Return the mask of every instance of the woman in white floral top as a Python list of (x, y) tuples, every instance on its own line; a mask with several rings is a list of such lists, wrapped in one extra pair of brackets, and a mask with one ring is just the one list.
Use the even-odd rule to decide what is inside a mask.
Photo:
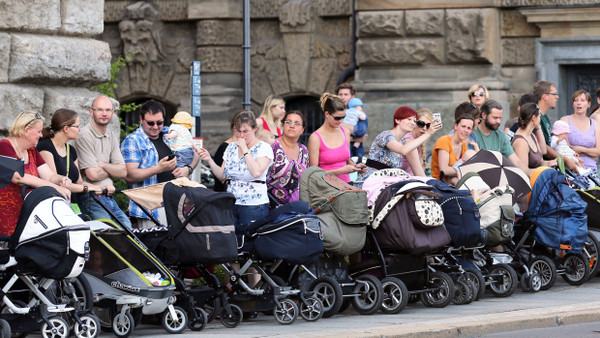
[(257, 129), (256, 118), (252, 111), (242, 110), (235, 113), (232, 120), (233, 131), (238, 140), (229, 144), (223, 155), (223, 165), (217, 166), (206, 149), (201, 149), (200, 158), (208, 163), (215, 177), (223, 182), (228, 181), (227, 191), (233, 194), (236, 198), (236, 203), (233, 209), (234, 222), (237, 234), (242, 235), (251, 222), (267, 216), (269, 203), (267, 191), (266, 178), (267, 172), (273, 161), (274, 156), (271, 146), (255, 137), (255, 133)]

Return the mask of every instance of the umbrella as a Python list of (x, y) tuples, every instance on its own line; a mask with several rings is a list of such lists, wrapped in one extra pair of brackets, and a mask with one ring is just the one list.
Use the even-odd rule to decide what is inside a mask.
[(24, 176), (24, 161), (20, 160), (10, 157), (0, 155), (0, 170), (3, 174), (0, 177), (0, 188), (3, 188), (9, 185), (12, 179), (14, 172), (18, 172), (20, 176)]
[(513, 204), (520, 198), (531, 192), (531, 187), (527, 175), (519, 168), (515, 166), (512, 162), (497, 151), (484, 150), (480, 150), (471, 158), (462, 164), (459, 168), (462, 176), (469, 172), (474, 172), (478, 173), (485, 183), (492, 187), (503, 186), (508, 185), (513, 188), (515, 192), (513, 196)]

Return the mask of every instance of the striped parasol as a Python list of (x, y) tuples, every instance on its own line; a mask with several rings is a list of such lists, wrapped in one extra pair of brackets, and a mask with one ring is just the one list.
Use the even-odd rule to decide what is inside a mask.
[(531, 192), (531, 187), (528, 176), (519, 168), (515, 165), (507, 158), (503, 156), (500, 152), (487, 150), (480, 150), (471, 158), (458, 168), (462, 176), (469, 172), (474, 172), (478, 173), (485, 183), (491, 187), (504, 186), (508, 185), (514, 189), (513, 204), (520, 198)]

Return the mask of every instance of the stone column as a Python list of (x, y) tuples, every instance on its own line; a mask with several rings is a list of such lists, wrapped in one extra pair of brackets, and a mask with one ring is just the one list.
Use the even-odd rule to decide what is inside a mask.
[(0, 68), (0, 132), (6, 134), (15, 116), (24, 110), (31, 109), (39, 112), (48, 119), (57, 108), (68, 108), (82, 113), (83, 124), (87, 122), (87, 109), (91, 99), (98, 94), (86, 89), (92, 85), (108, 81), (110, 77), (110, 54), (108, 43), (90, 38), (103, 32), (103, 0), (22, 0), (3, 2), (0, 20)]
[(196, 27), (196, 60), (201, 60), (202, 92), (202, 135), (205, 140), (205, 147), (212, 152), (225, 140), (231, 136), (230, 129), (230, 121), (234, 112), (242, 108), (243, 94), (243, 53), (241, 48), (243, 41), (243, 26), (242, 22), (243, 2), (238, 0), (194, 0), (189, 3), (188, 18), (197, 20)]

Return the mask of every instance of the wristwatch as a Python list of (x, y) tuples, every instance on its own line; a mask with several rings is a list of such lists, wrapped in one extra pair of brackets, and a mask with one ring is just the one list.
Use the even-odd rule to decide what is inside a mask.
[(83, 187), (83, 193), (88, 193), (89, 189), (88, 185), (84, 184)]
[(186, 167), (187, 167), (189, 171), (189, 175), (191, 175), (194, 169), (189, 165), (186, 165)]

